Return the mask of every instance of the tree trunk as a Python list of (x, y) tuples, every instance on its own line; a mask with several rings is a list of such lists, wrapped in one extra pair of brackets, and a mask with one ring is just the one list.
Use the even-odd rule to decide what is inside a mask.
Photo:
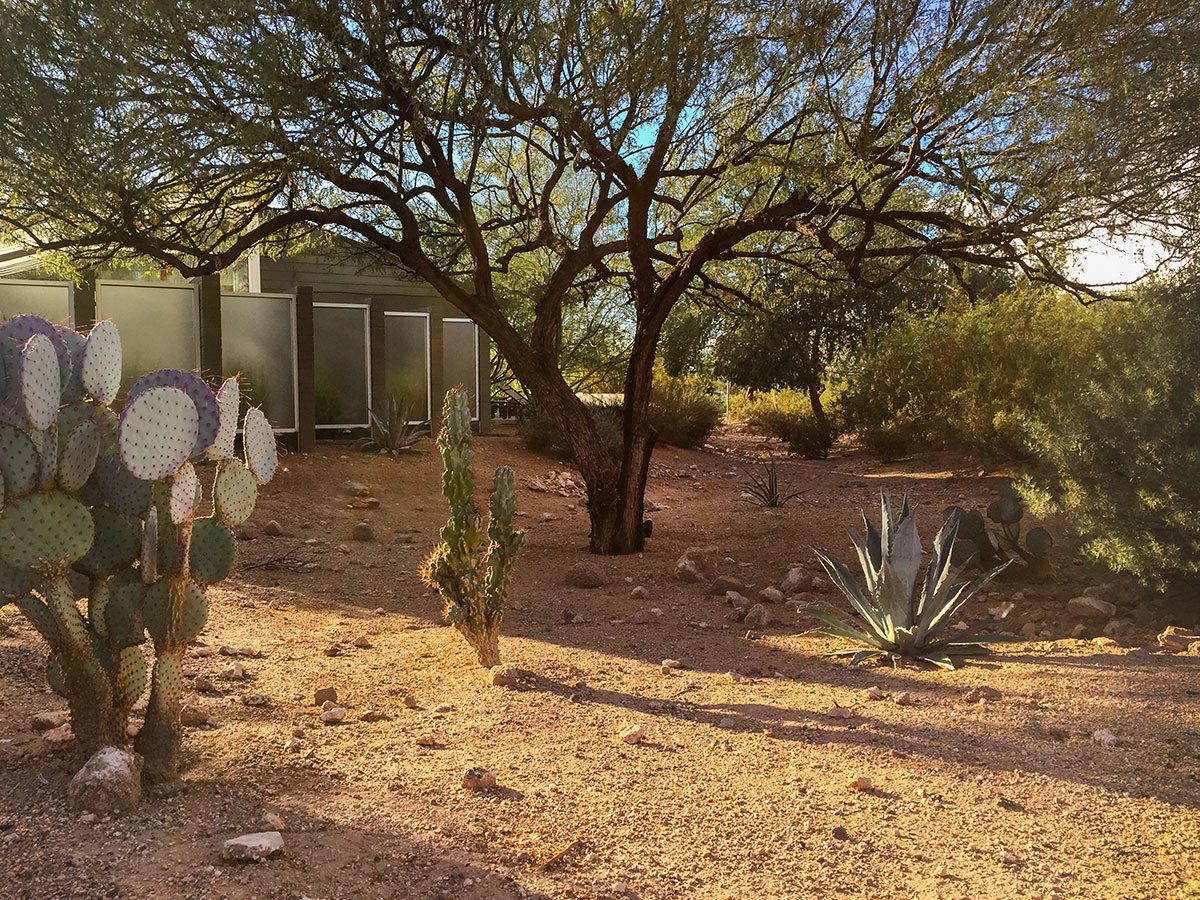
[(821, 329), (819, 328), (813, 332), (810, 357), (812, 369), (812, 375), (808, 387), (808, 392), (812, 411), (817, 422), (828, 431), (829, 421), (821, 399), (823, 384), (821, 373), (820, 353)]

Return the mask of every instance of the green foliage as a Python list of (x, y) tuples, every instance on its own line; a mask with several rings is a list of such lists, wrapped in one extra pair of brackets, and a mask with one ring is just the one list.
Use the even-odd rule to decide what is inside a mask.
[(826, 459), (835, 439), (835, 428), (829, 421), (823, 421), (813, 414), (808, 399), (801, 400), (796, 392), (774, 392), (769, 395), (760, 396), (753, 401), (740, 403), (739, 407), (748, 422), (765, 429), (774, 436), (788, 444), (789, 452), (800, 455), (806, 459)]
[(1063, 514), (1083, 539), (1082, 550), (1115, 570), (1132, 574), (1144, 583), (1160, 588), (1175, 580), (1200, 576), (1200, 375), (1200, 283), (1195, 268), (1170, 285), (1145, 290), (1137, 301), (1110, 312), (1086, 382), (1070, 390), (1058, 392), (1029, 424), (1028, 443), (1032, 458), (1018, 487), (1032, 509), (1040, 515)]
[(801, 497), (806, 491), (800, 490), (792, 490), (790, 485), (780, 485), (775, 458), (770, 458), (768, 465), (759, 470), (751, 470), (747, 472), (748, 482), (743, 485), (743, 491), (747, 496), (740, 498), (767, 508), (782, 508), (791, 500)]
[(411, 422), (412, 406), (404, 400), (398, 400), (396, 394), (389, 394), (387, 410), (382, 418), (373, 410), (369, 410), (370, 426), (370, 435), (357, 440), (354, 445), (366, 451), (397, 457), (406, 452), (425, 452), (417, 444), (424, 436), (427, 430), (424, 426)]
[(438, 591), (443, 599), (445, 619), (457, 628), (475, 650), (480, 664), (488, 668), (500, 664), (499, 645), (500, 628), (511, 584), (513, 566), (527, 536), (512, 528), (516, 498), (515, 473), (507, 465), (496, 469), (490, 501), (485, 547), (482, 513), (474, 503), (475, 486), (470, 467), (473, 457), (469, 402), (465, 391), (455, 388), (446, 394), (443, 412), (443, 426), (437, 441), (445, 466), (442, 482), (443, 492), (451, 507), (451, 518), (440, 532), (442, 541), (425, 560), (420, 573), (424, 582)]
[(815, 551), (830, 579), (839, 587), (861, 619), (862, 628), (848, 623), (825, 601), (808, 604), (798, 610), (826, 623), (812, 632), (846, 638), (865, 648), (837, 652), (851, 656), (852, 666), (883, 656), (920, 658), (947, 669), (955, 668), (951, 657), (986, 653), (984, 644), (1007, 640), (1003, 635), (943, 635), (955, 614), (989, 581), (1007, 566), (1006, 562), (968, 583), (952, 584), (958, 571), (951, 561), (951, 550), (959, 529), (959, 512), (950, 512), (935, 538), (923, 587), (918, 590), (917, 581), (922, 555), (915, 517), (906, 496), (898, 519), (886, 494), (881, 494), (881, 529), (877, 532), (864, 515), (865, 537), (846, 528), (857, 550), (867, 591), (863, 592), (846, 566), (822, 548)]
[(963, 568), (972, 565), (993, 566), (1014, 559), (1021, 559), (1027, 566), (1042, 565), (1053, 546), (1053, 539), (1045, 528), (1038, 525), (1026, 532), (1023, 542), (1021, 523), (1026, 512), (1017, 490), (1007, 483), (1002, 489), (998, 498), (988, 505), (986, 515), (994, 527), (989, 527), (978, 512), (955, 506), (947, 507), (943, 512), (944, 520), (957, 515), (960, 524), (957, 541), (954, 548), (956, 563)]
[[(528, 449), (549, 454), (564, 459), (571, 459), (572, 453), (569, 444), (543, 408), (538, 403), (531, 403), (526, 409), (518, 422), (517, 431), (522, 444)], [(620, 460), (623, 450), (623, 409), (620, 403), (596, 403), (588, 405), (592, 419), (612, 460)]]
[(847, 428), (855, 430), (869, 450), (884, 459), (894, 459), (920, 447), (946, 447), (1017, 457), (1025, 454), (1024, 420), (1042, 415), (1053, 397), (1068, 392), (1089, 369), (1102, 341), (1104, 309), (1088, 308), (1048, 290), (1022, 289), (971, 304), (958, 303), (930, 317), (906, 316), (870, 340), (848, 366), (834, 402)]
[[(251, 409), (243, 426), (246, 462), (232, 458), (238, 418), (238, 387), (232, 379), (215, 395), (198, 375), (166, 369), (144, 376), (132, 387), (119, 420), (110, 408), (122, 381), (120, 338), (111, 322), (97, 323), (87, 337), (27, 315), (0, 324), (0, 418), (0, 485), (0, 603), (13, 602), (51, 647), (50, 684), (68, 699), (75, 734), (88, 754), (105, 745), (128, 745), (127, 725), (132, 705), (152, 682), (145, 720), (136, 740), (148, 781), (173, 779), (180, 740), (181, 662), (186, 643), (203, 629), (209, 609), (204, 587), (228, 576), (234, 564), (234, 540), (229, 525), (248, 516), (259, 483), (266, 481), (275, 466), (274, 437), (259, 410)], [(192, 459), (220, 459), (220, 473), (242, 469), (251, 486), (234, 477), (225, 491), (213, 491), (215, 519), (195, 519), (204, 494)], [(149, 670), (140, 648), (149, 632), (155, 646), (153, 668)], [(87, 584), (86, 597), (77, 597), (74, 584)], [(225, 509), (227, 497), (236, 503), (236, 513)]]

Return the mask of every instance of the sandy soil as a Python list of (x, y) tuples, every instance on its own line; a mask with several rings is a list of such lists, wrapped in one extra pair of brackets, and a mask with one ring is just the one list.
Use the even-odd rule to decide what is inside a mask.
[[(613, 559), (589, 558), (582, 499), (521, 488), (518, 505), (531, 540), (518, 568), (501, 651), (523, 674), (518, 688), (493, 687), (458, 634), (440, 623), (439, 603), (415, 573), (444, 519), (436, 453), (391, 461), (332, 444), (309, 456), (290, 456), (251, 520), (259, 536), (241, 542), (238, 575), (214, 593), (210, 623), (188, 664), (219, 690), (194, 697), (216, 724), (186, 733), (186, 792), (149, 800), (131, 817), (88, 822), (64, 809), (65, 785), (80, 762), (70, 751), (50, 753), (28, 721), (33, 713), (63, 706), (44, 686), (44, 648), (10, 606), (0, 619), (0, 897), (273, 900), (364, 898), (713, 898), (1200, 898), (1200, 660), (1157, 649), (1154, 633), (1198, 614), (1112, 581), (1124, 628), (1115, 641), (1065, 615), (1066, 600), (1109, 578), (1058, 548), (1054, 572), (1035, 578), (1017, 572), (971, 606), (968, 620), (1015, 601), (1001, 628), (1018, 633), (1028, 622), (1052, 638), (1015, 645), (949, 673), (923, 666), (850, 668), (821, 654), (836, 644), (801, 634), (809, 623), (778, 605), (773, 626), (749, 635), (720, 599), (671, 577), (676, 559), (689, 545), (714, 544), (728, 559), (721, 570), (759, 588), (780, 582), (792, 561), (814, 566), (812, 543), (851, 555), (839, 524), (875, 507), (880, 489), (913, 494), (927, 542), (948, 503), (987, 505), (1004, 474), (940, 454), (883, 466), (842, 447), (828, 461), (780, 463), (805, 500), (772, 512), (738, 501), (748, 456), (762, 452), (760, 438), (735, 430), (708, 451), (660, 450), (651, 471), (654, 535), (643, 555)], [(268, 812), (286, 822), (284, 855), (238, 867), (220, 862), (224, 839), (265, 828)], [(564, 467), (502, 436), (477, 440), (477, 478), (501, 462), (515, 465), (522, 481)], [(322, 726), (312, 693), (331, 684), (350, 711), (344, 725)], [(600, 566), (609, 583), (593, 590), (566, 586), (565, 570), (583, 559)], [(459, 785), (471, 765), (496, 769), (499, 787), (473, 794)], [(245, 681), (226, 680), (220, 646), (244, 651)], [(345, 482), (366, 482), (380, 507), (354, 509)], [(1001, 692), (1000, 700), (969, 702), (968, 692), (983, 685)], [(645, 727), (640, 745), (617, 739), (628, 724)], [(350, 540), (359, 521), (371, 522), (375, 541)], [(687, 668), (663, 674), (662, 659), (679, 659)], [(246, 706), (243, 695), (267, 694), (267, 706)], [(1114, 747), (1092, 739), (1103, 728), (1118, 738)], [(854, 711), (848, 719), (826, 715), (836, 704)], [(874, 685), (887, 698), (871, 701), (861, 691)], [(868, 792), (851, 787), (860, 775), (872, 779)], [(275, 519), (283, 535), (261, 533)]]

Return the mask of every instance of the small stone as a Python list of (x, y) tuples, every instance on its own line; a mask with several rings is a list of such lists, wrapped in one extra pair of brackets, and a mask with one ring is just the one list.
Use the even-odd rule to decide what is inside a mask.
[(220, 655), (233, 657), (238, 655), (238, 651), (233, 647), (229, 645), (223, 645), (217, 650)]
[(778, 589), (774, 587), (766, 587), (759, 591), (757, 596), (760, 601), (765, 604), (775, 604), (782, 603), (784, 599), (784, 594)]
[(323, 650), (324, 655), (331, 657), (336, 657), (342, 655), (342, 649), (340, 645), (334, 644), (327, 647)]
[(480, 767), (472, 767), (466, 771), (462, 777), (462, 787), (474, 791), (496, 788), (497, 778), (495, 771)]
[(652, 608), (648, 610), (639, 610), (629, 617), (629, 622), (636, 625), (641, 625), (650, 624), (658, 621), (662, 615), (662, 611), (656, 608)]
[(341, 706), (333, 706), (321, 714), (320, 719), (324, 725), (333, 725), (342, 723), (347, 715), (347, 710)]
[(831, 718), (844, 719), (854, 718), (855, 714), (853, 710), (849, 708), (835, 705), (826, 712), (826, 716)]
[(321, 705), (322, 711), (327, 711), (333, 708), (339, 704), (331, 700), (325, 700)]
[(78, 820), (80, 824), (89, 825), (93, 824), (98, 820), (96, 814), (88, 812), (86, 812), (79, 816)]
[(749, 609), (753, 604), (749, 598), (736, 591), (730, 591), (726, 593), (726, 598), (729, 604), (736, 608)]
[(43, 732), (58, 728), (68, 723), (70, 719), (68, 711), (55, 711), (43, 712), (35, 714), (30, 721), (31, 728), (36, 731)]
[(817, 593), (823, 593), (829, 591), (829, 585), (826, 581), (819, 577), (813, 577), (810, 590)]
[(228, 862), (244, 862), (255, 861), (267, 858), (283, 851), (285, 843), (282, 836), (277, 830), (244, 835), (225, 841), (222, 848), (222, 858)]
[(368, 497), (371, 493), (371, 489), (369, 485), (365, 483), (351, 480), (344, 482), (344, 489), (349, 496), (360, 497)]
[(516, 667), (508, 665), (498, 665), (491, 668), (490, 672), (491, 684), (495, 686), (510, 687), (516, 686), (519, 682), (520, 678), (520, 672)]
[(736, 721), (731, 717), (724, 717), (718, 721), (716, 727), (723, 729), (730, 730), (734, 729), (736, 726)]
[(733, 683), (739, 683), (746, 680), (741, 674), (735, 671), (729, 671), (726, 676), (729, 681)]
[(375, 539), (374, 529), (370, 523), (365, 521), (360, 521), (353, 526), (351, 536), (352, 540), (362, 542), (369, 542)]
[(142, 757), (128, 750), (115, 747), (105, 747), (95, 753), (73, 778), (68, 788), (68, 803), (73, 810), (89, 812), (99, 816), (123, 813), (136, 809), (141, 798)]
[(208, 714), (199, 706), (192, 703), (188, 703), (183, 706), (180, 711), (180, 720), (181, 724), (187, 727), (204, 727), (211, 724)]
[(675, 565), (674, 575), (677, 580), (688, 582), (712, 582), (717, 575), (720, 556), (718, 548), (714, 546), (707, 547), (689, 547)]
[(748, 610), (745, 616), (744, 621), (747, 627), (753, 629), (759, 629), (767, 627), (771, 622), (772, 618), (769, 607), (761, 603), (753, 606)]
[(1114, 733), (1107, 729), (1099, 729), (1092, 733), (1092, 739), (1103, 747), (1110, 748), (1114, 747), (1120, 742)]
[(1001, 850), (998, 855), (999, 860), (1003, 865), (1010, 866), (1017, 866), (1021, 864), (1021, 860), (1018, 857), (1006, 850)]
[(365, 711), (362, 716), (363, 721), (370, 723), (387, 720), (390, 718), (385, 712), (373, 708)]
[(325, 686), (317, 689), (314, 694), (314, 701), (316, 705), (322, 705), (328, 702), (337, 703), (338, 697), (336, 687), (332, 686)]
[(981, 685), (974, 688), (963, 695), (962, 700), (968, 703), (976, 703), (985, 701), (992, 702), (997, 702), (1003, 699), (1003, 693), (997, 689), (985, 685)]
[(567, 609), (562, 610), (562, 619), (564, 624), (572, 624), (575, 622), (577, 615), (573, 610)]
[(849, 839), (849, 835), (847, 829), (844, 827), (839, 825), (834, 827), (831, 832), (832, 835), (835, 839), (844, 841)]
[(945, 878), (949, 877), (949, 868), (944, 864), (939, 864), (933, 871), (934, 876), (938, 878)]
[(242, 541), (252, 541), (258, 538), (258, 530), (251, 523), (245, 523), (237, 528), (237, 538)]
[(419, 708), (419, 703), (416, 697), (410, 694), (403, 698), (402, 702), (405, 707), (409, 709), (415, 709)]
[(245, 705), (255, 707), (267, 706), (271, 699), (264, 693), (256, 692), (241, 696), (241, 702)]
[(797, 566), (790, 568), (779, 589), (786, 596), (813, 590), (814, 576), (803, 567)]
[(913, 706), (916, 702), (910, 693), (906, 692), (902, 692), (894, 697), (894, 701), (901, 706)]
[(268, 831), (272, 831), (281, 832), (287, 830), (285, 820), (278, 813), (271, 811), (265, 811), (261, 817), (261, 821)]
[(711, 583), (709, 591), (710, 595), (717, 596), (725, 596), (729, 591), (740, 592), (744, 590), (744, 585), (742, 581), (736, 578), (729, 576), (719, 576)]
[(640, 585), (633, 588), (630, 595), (631, 599), (638, 600), (643, 600), (648, 599), (649, 593), (645, 587)]
[(382, 615), (386, 615), (386, 610), (382, 607), (378, 607), (374, 609), (374, 614), (382, 616)]
[(661, 661), (661, 666), (665, 669), (671, 670), (684, 668), (684, 664), (681, 660), (672, 658), (666, 658)]
[(623, 729), (619, 734), (620, 739), (629, 744), (636, 744), (641, 742), (645, 734), (645, 730), (642, 726), (634, 725), (630, 725)]
[(1110, 619), (1115, 616), (1117, 609), (1115, 604), (1097, 597), (1081, 596), (1069, 600), (1067, 606), (1068, 613), (1074, 617), (1088, 619)]
[(47, 749), (54, 751), (64, 748), (74, 742), (75, 738), (72, 727), (68, 722), (58, 727), (45, 731), (42, 735), (42, 740)]
[(873, 788), (873, 782), (871, 778), (866, 776), (858, 776), (852, 781), (850, 786), (855, 790), (862, 792), (870, 792)]
[(282, 536), (284, 533), (283, 528), (277, 520), (271, 519), (263, 526), (263, 533), (269, 536)]
[(574, 563), (565, 572), (565, 580), (568, 585), (584, 589), (591, 589), (601, 587), (608, 583), (608, 577), (604, 570), (595, 563), (586, 560)]
[(246, 673), (245, 667), (240, 663), (236, 662), (222, 670), (221, 677), (230, 680), (241, 680), (245, 677)]
[(872, 701), (880, 701), (886, 699), (886, 694), (877, 686), (872, 686), (860, 692), (865, 699)]
[(415, 739), (415, 743), (420, 746), (429, 747), (433, 747), (438, 746), (439, 742), (435, 734), (427, 732), (421, 734)]
[(204, 676), (197, 676), (193, 681), (193, 687), (196, 692), (205, 693), (216, 693), (217, 689), (214, 683), (208, 678)]
[(433, 708), (433, 713), (444, 714), (453, 712), (455, 708), (453, 704), (446, 702), (444, 702), (437, 705)]
[(367, 637), (363, 636), (360, 636), (355, 639), (353, 643), (356, 648), (361, 649), (371, 649), (373, 645)]

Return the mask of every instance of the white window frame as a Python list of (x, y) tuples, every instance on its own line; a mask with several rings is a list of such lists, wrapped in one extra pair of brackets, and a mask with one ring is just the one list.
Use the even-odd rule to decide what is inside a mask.
[[(471, 421), (479, 421), (480, 415), (479, 366), (480, 362), (479, 343), (479, 326), (472, 319), (464, 317), (443, 317), (443, 323), (454, 323), (469, 324), (473, 326), (473, 339), (472, 344), (474, 360), (474, 382), (473, 386), (474, 398), (474, 414)], [(443, 331), (443, 379), (445, 364), (445, 340)], [(444, 385), (448, 391), (451, 385)]]
[[(431, 313), (415, 311), (384, 311), (385, 320), (389, 317), (411, 317), (424, 319), (424, 348), (425, 352), (424, 367), (426, 386), (426, 409), (429, 416), (424, 420), (414, 420), (407, 423), (411, 425), (421, 424), (432, 419), (431, 353), (430, 321)], [(386, 329), (385, 327), (384, 343), (386, 364)], [(385, 367), (384, 378), (386, 383), (387, 372)]]
[(318, 430), (346, 430), (358, 428), (370, 428), (370, 412), (373, 408), (372, 383), (373, 377), (370, 336), (370, 303), (362, 303), (313, 302), (313, 308), (358, 309), (364, 310), (363, 323), (364, 344), (366, 368), (366, 395), (368, 415), (366, 422), (357, 423), (318, 424), (314, 427)]
[[(231, 292), (221, 294), (222, 305), (227, 298), (239, 301), (246, 299), (285, 299), (289, 301), (291, 324), (291, 339), (293, 394), (293, 421), (297, 424), (290, 428), (280, 428), (272, 426), (275, 433), (284, 434), (297, 433), (299, 422), (299, 387), (298, 364), (298, 342), (296, 308), (296, 298), (295, 293)], [(222, 369), (226, 363), (223, 357)], [(224, 345), (221, 353), (224, 358)]]

